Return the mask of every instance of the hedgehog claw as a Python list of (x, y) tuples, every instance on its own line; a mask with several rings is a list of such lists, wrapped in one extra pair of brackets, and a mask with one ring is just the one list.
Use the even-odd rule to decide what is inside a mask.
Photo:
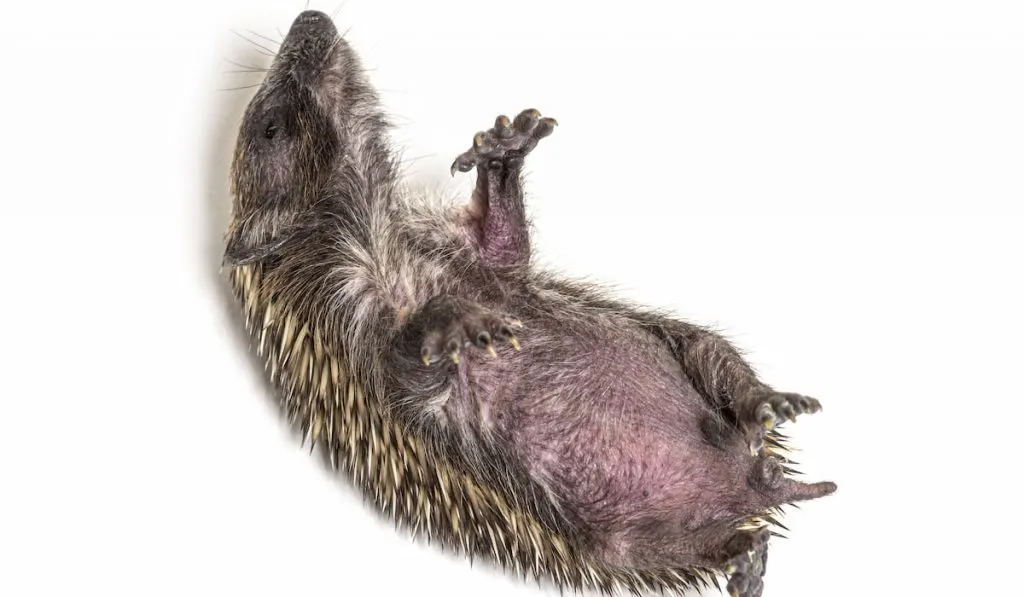
[(750, 455), (756, 457), (762, 454), (765, 447), (765, 443), (764, 439), (765, 435), (765, 429), (760, 426), (754, 426), (747, 429), (746, 438), (747, 438)]
[(522, 327), (522, 323), (513, 318), (497, 314), (473, 302), (451, 297), (434, 297), (410, 322), (410, 332), (421, 330), (420, 357), (428, 367), (433, 361), (432, 355), (447, 355), (453, 364), (460, 365), (464, 351), (474, 347), (496, 358), (498, 353), (493, 342), (495, 338), (505, 340), (517, 351), (521, 349), (518, 340), (512, 333), (512, 326)]
[(817, 412), (821, 409), (821, 405), (816, 399), (799, 394), (791, 393), (779, 393), (766, 388), (762, 388), (738, 399), (737, 407), (739, 411), (749, 413), (747, 421), (751, 426), (755, 426), (763, 430), (770, 430), (783, 421), (795, 422), (798, 415)]
[(757, 412), (757, 419), (763, 428), (770, 429), (774, 427), (775, 423), (775, 411), (769, 403), (765, 402), (760, 405)]
[(743, 532), (737, 535), (730, 543), (735, 545), (733, 555), (727, 559), (723, 567), (724, 571), (729, 578), (727, 589), (730, 595), (738, 597), (760, 597), (763, 590), (763, 583), (762, 578), (765, 572), (767, 556), (767, 545), (770, 532), (766, 527), (752, 532)]
[(474, 137), (470, 149), (461, 154), (453, 162), (450, 169), (452, 177), (457, 172), (467, 172), (477, 165), (483, 165), (493, 162), (499, 162), (516, 157), (520, 158), (533, 150), (541, 139), (550, 135), (558, 124), (555, 119), (542, 117), (537, 109), (528, 109), (523, 111), (512, 120), (505, 115), (498, 116), (493, 127), (487, 131), (477, 133)]

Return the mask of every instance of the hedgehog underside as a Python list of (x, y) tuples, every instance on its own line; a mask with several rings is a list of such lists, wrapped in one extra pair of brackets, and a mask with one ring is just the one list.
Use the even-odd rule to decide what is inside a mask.
[[(525, 346), (521, 354), (506, 350), (474, 377), (474, 355), (463, 364), (470, 374), (449, 396), (449, 423), (472, 426), (473, 434), (487, 433), (504, 441), (540, 484), (576, 512), (586, 532), (554, 528), (508, 488), (481, 483), (478, 477), (438, 456), (430, 444), (390, 415), (332, 351), (314, 326), (303, 320), (264, 285), (261, 264), (233, 268), (231, 281), (245, 313), (247, 326), (276, 386), (289, 421), (300, 427), (304, 438), (326, 450), (332, 464), (345, 472), (396, 523), (458, 552), (488, 557), (507, 569), (576, 589), (681, 592), (691, 587), (718, 586), (719, 565), (700, 556), (738, 530), (778, 525), (779, 504), (765, 499), (746, 481), (754, 461), (741, 437), (726, 447), (709, 444), (698, 429), (702, 417), (713, 415), (663, 349), (638, 338), (626, 338), (628, 348), (616, 344), (616, 338), (590, 339), (545, 337), (542, 324), (529, 341), (538, 354), (557, 352), (562, 362), (574, 362), (577, 375), (567, 379), (563, 367), (543, 367)], [(786, 464), (784, 438), (774, 429), (766, 435), (766, 452)], [(479, 395), (496, 396), (481, 405)], [(516, 372), (528, 366), (528, 377)], [(504, 385), (501, 379), (520, 380)]]

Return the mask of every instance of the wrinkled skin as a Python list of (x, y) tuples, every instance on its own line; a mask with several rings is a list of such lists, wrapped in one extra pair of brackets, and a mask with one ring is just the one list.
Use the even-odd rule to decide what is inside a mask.
[(609, 298), (590, 287), (546, 275), (532, 266), (529, 231), (523, 203), (521, 171), (525, 157), (558, 126), (535, 109), (496, 119), (452, 165), (452, 173), (476, 171), (476, 190), (465, 206), (449, 210), (411, 196), (400, 184), (396, 162), (386, 139), (387, 122), (352, 50), (325, 14), (307, 10), (296, 19), (266, 79), (248, 107), (239, 135), (233, 171), (234, 211), (224, 260), (229, 265), (260, 263), (269, 282), (308, 320), (315, 322), (327, 342), (403, 424), (484, 485), (500, 487), (551, 528), (572, 537), (600, 563), (627, 568), (704, 566), (726, 571), (733, 595), (760, 596), (768, 534), (736, 530), (739, 524), (776, 505), (827, 495), (836, 489), (832, 483), (803, 484), (786, 477), (784, 464), (764, 450), (765, 429), (821, 407), (814, 398), (777, 392), (762, 382), (732, 346), (710, 330)]

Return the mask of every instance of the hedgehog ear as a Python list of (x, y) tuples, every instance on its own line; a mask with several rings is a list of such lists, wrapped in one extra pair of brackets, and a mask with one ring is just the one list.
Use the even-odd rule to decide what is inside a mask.
[(263, 260), (271, 256), (294, 235), (294, 229), (278, 236), (264, 243), (256, 244), (249, 243), (236, 234), (228, 238), (223, 257), (222, 264), (231, 267), (240, 266)]
[(310, 224), (310, 217), (297, 217), (292, 215), (283, 218), (286, 223), (277, 225), (275, 230), (267, 239), (265, 234), (253, 234), (253, 228), (266, 230), (265, 223), (261, 223), (254, 226), (252, 222), (237, 226), (232, 226), (227, 233), (222, 265), (231, 267), (244, 265), (264, 260), (272, 256), (278, 251), (291, 239)]

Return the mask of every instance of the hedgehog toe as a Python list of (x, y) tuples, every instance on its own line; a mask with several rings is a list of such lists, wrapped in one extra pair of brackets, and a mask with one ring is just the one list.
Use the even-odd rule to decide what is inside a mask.
[(467, 172), (477, 165), (513, 159), (519, 160), (534, 149), (540, 140), (550, 135), (558, 122), (553, 118), (543, 117), (537, 109), (527, 109), (518, 114), (513, 121), (504, 115), (497, 116), (493, 127), (486, 131), (481, 131), (474, 136), (471, 148), (457, 157), (451, 166), (451, 174), (458, 172)]
[(744, 397), (741, 401), (740, 410), (750, 413), (747, 417), (749, 423), (759, 426), (765, 429), (771, 429), (784, 421), (794, 421), (798, 415), (818, 412), (821, 408), (820, 402), (813, 398), (795, 393), (782, 393), (769, 390), (763, 390)]
[(725, 571), (729, 578), (727, 590), (732, 597), (761, 597), (763, 590), (763, 577), (766, 567), (769, 531), (765, 528), (756, 531), (741, 533), (731, 543), (731, 547), (736, 555), (729, 558), (725, 566)]
[(466, 349), (473, 348), (483, 351), (493, 357), (497, 357), (496, 340), (506, 343), (516, 350), (521, 349), (515, 331), (523, 327), (517, 319), (499, 314), (473, 302), (451, 297), (437, 297), (430, 301), (418, 315), (416, 325), (421, 328), (422, 339), (419, 350), (420, 360), (426, 365), (447, 359), (457, 366), (461, 361), (461, 356)]

